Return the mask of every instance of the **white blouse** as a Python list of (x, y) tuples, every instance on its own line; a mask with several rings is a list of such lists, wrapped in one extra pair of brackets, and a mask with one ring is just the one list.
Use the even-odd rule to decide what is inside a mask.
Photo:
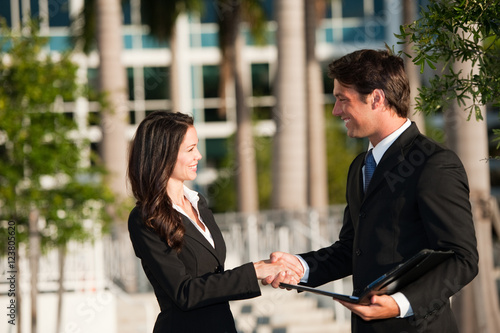
[(184, 185), (184, 195), (195, 209), (198, 215), (199, 221), (205, 226), (205, 231), (200, 227), (197, 222), (191, 219), (185, 211), (179, 206), (172, 202), (173, 207), (179, 212), (187, 217), (197, 229), (207, 240), (215, 249), (214, 241), (209, 229), (204, 223), (202, 219), (198, 209), (198, 205), (199, 197), (197, 192), (190, 189)]

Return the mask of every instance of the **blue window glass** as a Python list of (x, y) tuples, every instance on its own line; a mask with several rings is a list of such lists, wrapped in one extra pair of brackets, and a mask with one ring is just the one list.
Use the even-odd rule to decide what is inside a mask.
[(229, 146), (228, 139), (224, 138), (208, 138), (210, 139), (206, 139), (206, 149), (207, 159), (212, 159), (216, 158), (218, 159), (222, 159), (226, 157), (228, 153), (228, 148)]
[(334, 41), (333, 28), (324, 28), (322, 32), (324, 36), (324, 41), (327, 43), (333, 43)]
[(144, 67), (144, 81), (145, 99), (148, 100), (169, 99), (169, 92), (168, 71), (167, 67)]
[[(30, 12), (32, 17), (38, 17), (40, 13), (39, 12), (39, 4), (38, 0), (30, 0)], [(22, 3), (20, 0), (20, 7), (22, 7)], [(49, 10), (50, 8), (50, 2), (49, 4)], [(6, 2), (8, 1), (3, 1)], [(3, 7), (3, 4), (2, 5)]]
[(127, 78), (128, 84), (128, 99), (132, 101), (133, 100), (135, 99), (135, 94), (134, 77), (134, 73), (133, 68), (127, 68), (126, 71)]
[(363, 28), (343, 28), (343, 38), (344, 42), (357, 43), (364, 43), (366, 38), (366, 34)]
[(273, 20), (274, 18), (274, 1), (272, 0), (264, 0), (262, 3), (263, 8), (264, 6), (264, 11), (266, 15), (267, 20)]
[(123, 24), (125, 25), (129, 25), (132, 23), (131, 20), (131, 7), (130, 0), (122, 0), (121, 2), (123, 13)]
[(251, 65), (252, 85), (252, 96), (266, 96), (271, 95), (271, 89), (269, 77), (269, 64), (265, 63)]
[(203, 83), (204, 90), (203, 94), (204, 98), (214, 98), (218, 97), (219, 82), (220, 78), (219, 66), (215, 65), (206, 65), (202, 67)]
[(202, 47), (218, 47), (219, 43), (218, 37), (218, 33), (202, 33), (201, 36), (201, 41)]
[(160, 41), (156, 38), (152, 36), (148, 35), (143, 35), (142, 38), (142, 45), (144, 49), (161, 48), (163, 48), (168, 47), (168, 43), (163, 41)]
[(49, 1), (48, 7), (49, 17), (49, 25), (53, 27), (65, 27), (70, 25), (69, 10), (69, 0), (59, 0), (55, 1)]
[(365, 26), (365, 35), (366, 41), (371, 41), (384, 40), (385, 38), (385, 27), (372, 20), (373, 21), (368, 21)]
[(223, 7), (227, 5), (222, 4), (223, 2), (216, 1), (210, 0), (204, 0), (200, 20), (201, 23), (215, 23), (217, 22), (221, 12), (226, 7)]
[(10, 1), (3, 1), (2, 5), (0, 5), (0, 19), (4, 19), (9, 27), (11, 27), (12, 23), (11, 16), (11, 8)]
[(364, 7), (363, 0), (343, 0), (342, 3), (342, 16), (345, 17), (363, 17), (364, 15)]
[(129, 35), (125, 35), (124, 37), (123, 35), (123, 41), (125, 50), (126, 49), (131, 49), (133, 48), (133, 44), (132, 42), (133, 36)]
[(380, 13), (383, 9), (384, 11), (384, 0), (374, 0), (374, 12), (376, 13)]
[(51, 36), (49, 40), (49, 46), (52, 51), (65, 51), (71, 48), (72, 47), (70, 38), (66, 36)]

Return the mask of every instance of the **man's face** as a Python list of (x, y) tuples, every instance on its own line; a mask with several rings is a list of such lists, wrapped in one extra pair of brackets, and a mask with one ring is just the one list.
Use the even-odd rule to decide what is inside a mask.
[(361, 96), (357, 91), (350, 87), (343, 85), (335, 79), (334, 84), (333, 95), (337, 98), (333, 109), (332, 114), (339, 117), (343, 120), (347, 130), (347, 136), (355, 138), (360, 138), (369, 137), (375, 133), (377, 124), (376, 113), (372, 106), (373, 98), (371, 94), (366, 97), (366, 102), (364, 99), (365, 96)]

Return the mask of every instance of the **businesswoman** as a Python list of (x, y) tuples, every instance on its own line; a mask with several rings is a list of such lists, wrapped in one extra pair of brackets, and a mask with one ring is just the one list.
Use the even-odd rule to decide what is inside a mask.
[(130, 236), (136, 256), (140, 258), (145, 273), (154, 289), (161, 311), (156, 320), (154, 332), (236, 332), (235, 324), (228, 301), (255, 297), (260, 295), (258, 280), (279, 274), (293, 275), (284, 262), (272, 263), (265, 261), (245, 264), (231, 270), (224, 270), (226, 251), (224, 240), (204, 197), (185, 186), (183, 182), (195, 180), (198, 162), (202, 157), (197, 148), (198, 140), (192, 117), (185, 114), (156, 111), (147, 116), (139, 126), (130, 148), (128, 170), (128, 176), (133, 194), (137, 202), (130, 214), (128, 224)]

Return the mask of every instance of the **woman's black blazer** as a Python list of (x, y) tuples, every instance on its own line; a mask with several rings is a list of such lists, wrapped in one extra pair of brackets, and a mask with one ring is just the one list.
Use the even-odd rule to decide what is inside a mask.
[(212, 212), (208, 209), (206, 200), (200, 195), (198, 206), (202, 219), (211, 232), (215, 245), (215, 249), (185, 216), (181, 214), (185, 227), (184, 245), (179, 253), (171, 249), (159, 235), (144, 225), (140, 210), (136, 206), (130, 213), (128, 224), (130, 236), (136, 256), (140, 259), (146, 275), (152, 285), (161, 310), (156, 321), (154, 332), (197, 332), (236, 332), (234, 320), (229, 307), (229, 301), (234, 300), (252, 298), (260, 295), (260, 290), (254, 267), (251, 262), (230, 270), (224, 270), (224, 264), (226, 253), (226, 247), (220, 230), (215, 222)]

